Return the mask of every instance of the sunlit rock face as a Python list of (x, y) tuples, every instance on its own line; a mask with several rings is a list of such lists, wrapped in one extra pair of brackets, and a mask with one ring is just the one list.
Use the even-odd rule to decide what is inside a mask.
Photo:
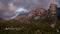
[(6, 18), (10, 19), (14, 19), (16, 17), (22, 12), (23, 14), (26, 13), (28, 13), (32, 8), (34, 10), (38, 8), (43, 8), (48, 9), (51, 2), (52, 4), (52, 2), (55, 3), (60, 6), (59, 4), (60, 4), (60, 2), (59, 2), (60, 0), (4, 0), (0, 0), (0, 17), (1, 17), (5, 19)]

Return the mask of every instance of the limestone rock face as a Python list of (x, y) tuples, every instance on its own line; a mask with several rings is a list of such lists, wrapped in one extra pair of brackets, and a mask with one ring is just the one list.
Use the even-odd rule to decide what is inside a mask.
[(57, 9), (57, 5), (55, 4), (50, 4), (49, 11), (49, 16), (51, 19), (56, 20), (57, 19), (56, 15)]
[(21, 15), (23, 16), (18, 16), (13, 20), (25, 20), (26, 16), (27, 15)]
[(47, 12), (46, 10), (42, 8), (39, 8), (34, 11), (33, 10), (31, 11), (30, 12), (27, 17), (27, 19), (31, 19), (38, 20), (45, 19), (46, 14), (47, 15), (46, 11)]

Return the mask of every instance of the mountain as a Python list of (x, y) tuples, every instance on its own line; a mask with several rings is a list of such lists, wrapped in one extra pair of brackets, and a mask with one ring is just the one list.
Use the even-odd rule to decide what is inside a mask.
[(23, 12), (16, 17), (15, 20), (26, 20), (32, 18), (34, 14), (34, 11), (30, 11), (29, 13), (23, 13)]
[(18, 16), (13, 20), (23, 20), (28, 16), (26, 15), (20, 15), (22, 16)]

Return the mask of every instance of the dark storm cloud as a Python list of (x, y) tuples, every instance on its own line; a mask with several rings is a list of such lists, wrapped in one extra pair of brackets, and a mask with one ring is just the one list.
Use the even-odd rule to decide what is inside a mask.
[(60, 0), (55, 0), (56, 4), (60, 7)]
[(0, 0), (0, 2), (4, 4), (5, 5), (6, 5), (12, 1), (10, 0)]

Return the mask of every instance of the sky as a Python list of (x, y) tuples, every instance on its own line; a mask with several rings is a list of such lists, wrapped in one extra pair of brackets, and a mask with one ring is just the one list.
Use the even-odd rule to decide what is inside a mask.
[[(57, 4), (58, 6), (60, 6), (60, 0), (0, 0), (0, 17), (3, 17), (3, 18), (11, 18), (11, 17), (14, 17), (15, 19), (16, 15), (18, 16), (17, 14), (21, 13), (21, 12), (24, 12), (24, 13), (28, 11), (28, 12), (33, 9), (34, 10), (38, 8), (44, 8), (44, 9), (48, 9), (49, 8), (49, 6), (51, 3), (54, 3)], [(25, 11), (26, 9), (27, 11)], [(22, 8), (23, 8), (23, 9)], [(19, 10), (18, 10), (19, 9)], [(22, 10), (21, 9), (22, 9)], [(23, 11), (24, 10), (24, 11)], [(19, 12), (20, 11), (20, 12)]]

